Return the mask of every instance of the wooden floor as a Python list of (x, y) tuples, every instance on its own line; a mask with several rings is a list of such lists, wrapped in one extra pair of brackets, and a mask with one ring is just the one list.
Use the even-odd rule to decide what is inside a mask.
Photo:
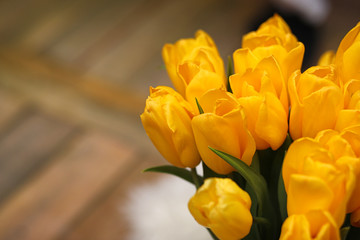
[[(240, 46), (242, 34), (246, 33), (251, 23), (267, 6), (266, 1), (253, 0), (249, 6), (248, 1), (222, 0), (176, 1), (154, 0), (60, 0), (6, 0), (0, 2), (0, 240), (45, 239), (125, 239), (132, 228), (118, 210), (126, 200), (127, 193), (136, 185), (153, 180), (157, 174), (142, 174), (141, 170), (150, 166), (165, 164), (146, 136), (140, 122), (139, 115), (143, 109), (149, 86), (170, 85), (161, 60), (161, 46), (167, 42), (173, 42), (182, 37), (191, 37), (196, 30), (202, 28), (212, 35), (224, 59)], [(338, 6), (322, 30), (318, 54), (327, 48), (335, 48), (344, 34), (359, 21), (359, 3)]]

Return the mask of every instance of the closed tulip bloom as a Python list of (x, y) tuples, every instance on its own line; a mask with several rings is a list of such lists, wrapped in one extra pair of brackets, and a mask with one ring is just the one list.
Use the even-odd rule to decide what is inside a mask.
[(339, 113), (336, 124), (335, 129), (339, 131), (340, 131), (349, 127), (360, 125), (360, 79), (352, 79), (345, 83), (344, 88), (344, 109), (342, 109)]
[(198, 223), (208, 228), (210, 228), (217, 237), (222, 240), (236, 240), (241, 239), (249, 234), (252, 224), (252, 216), (250, 212), (251, 200), (247, 192), (243, 190), (234, 182), (228, 178), (207, 178), (204, 183), (197, 191), (195, 195), (191, 198), (188, 204), (188, 207), (192, 215)]
[(189, 56), (189, 60), (184, 61), (182, 64), (178, 65), (177, 73), (180, 78), (185, 85), (185, 99), (190, 102), (193, 108), (197, 110), (195, 98), (199, 98), (205, 93), (209, 90), (214, 89), (219, 89), (226, 90), (225, 81), (225, 75), (223, 67), (223, 63), (217, 52), (213, 49), (205, 48), (198, 48), (193, 50)]
[(321, 145), (318, 141), (308, 138), (301, 138), (291, 144), (284, 159), (283, 170), (282, 170), (285, 188), (287, 192), (287, 207), (289, 216), (293, 214), (305, 214), (313, 210), (321, 210), (328, 211), (333, 217), (338, 226), (341, 226), (344, 220), (349, 199), (353, 192), (356, 179), (355, 173), (350, 164), (344, 164), (356, 159), (349, 156), (342, 156), (337, 159), (332, 153)]
[(282, 226), (280, 240), (341, 240), (338, 226), (332, 217), (331, 214), (325, 211), (314, 210), (306, 214), (290, 215), (284, 222)]
[(360, 79), (360, 48), (360, 22), (355, 27), (348, 32), (341, 42), (337, 50), (335, 60), (335, 64), (340, 76), (341, 80), (345, 83), (352, 79)]
[(192, 121), (192, 126), (197, 146), (202, 159), (210, 169), (220, 174), (227, 174), (235, 170), (231, 166), (209, 149), (209, 146), (217, 150), (222, 151), (240, 159), (247, 164), (250, 165), (256, 149), (254, 140), (247, 127), (244, 113), (236, 98), (230, 93), (219, 90), (210, 90), (199, 99), (200, 104), (204, 111), (204, 113), (194, 117)]
[(211, 37), (203, 31), (199, 30), (193, 39), (182, 39), (173, 44), (165, 44), (162, 51), (162, 54), (168, 74), (176, 90), (195, 107), (195, 97), (200, 98), (203, 93), (210, 89), (225, 89), (225, 84), (226, 80), (223, 61), (219, 54), (215, 44)]
[(287, 90), (283, 76), (275, 58), (271, 56), (263, 59), (257, 59), (248, 49), (239, 49), (234, 54), (234, 67), (238, 69), (234, 75), (230, 76), (230, 82), (231, 88), (234, 94), (243, 108), (248, 121), (248, 128), (255, 140), (257, 149), (262, 150), (270, 147), (274, 150), (278, 149), (282, 144), (286, 137), (288, 129), (288, 105)]
[(335, 64), (335, 52), (334, 52), (330, 50), (328, 51), (327, 51), (321, 55), (318, 61), (318, 66), (327, 66), (333, 64)]
[(351, 109), (360, 110), (360, 79), (350, 79), (344, 86), (344, 109)]
[(196, 167), (200, 162), (200, 157), (197, 150), (191, 126), (191, 120), (193, 116), (191, 106), (182, 97), (182, 96), (171, 88), (167, 87), (159, 87), (155, 88), (150, 88), (150, 95), (146, 101), (146, 106), (143, 114), (141, 114), (141, 120), (147, 134), (155, 146), (165, 159), (177, 167)]
[(271, 56), (271, 55), (275, 57), (279, 64), (285, 79), (287, 81), (288, 77), (296, 70), (301, 68), (304, 51), (304, 45), (300, 42), (298, 42), (296, 37), (292, 33), (289, 27), (283, 19), (279, 15), (275, 14), (275, 15), (262, 24), (260, 26), (257, 30), (249, 33), (244, 36), (242, 42), (242, 48), (248, 48), (256, 56), (261, 59)]
[(315, 137), (318, 132), (325, 129), (334, 129), (340, 111), (343, 107), (344, 104), (342, 91), (336, 83), (334, 68), (331, 66), (316, 66), (308, 69), (302, 74), (297, 70), (290, 78), (288, 84), (289, 93), (291, 104), (289, 127), (290, 134), (293, 139), (297, 139), (301, 137)]
[(340, 165), (346, 165), (351, 166), (356, 178), (355, 182), (355, 186), (347, 205), (347, 212), (352, 213), (353, 216), (351, 220), (352, 224), (355, 225), (360, 226), (359, 217), (355, 221), (356, 214), (357, 216), (360, 212), (360, 150), (360, 126), (348, 128), (340, 132), (333, 130), (325, 130), (321, 132), (316, 136), (316, 140), (325, 148), (335, 157), (335, 161)]

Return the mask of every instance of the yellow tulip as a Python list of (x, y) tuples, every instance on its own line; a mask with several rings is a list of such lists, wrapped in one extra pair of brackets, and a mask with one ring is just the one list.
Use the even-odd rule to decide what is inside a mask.
[[(287, 207), (289, 216), (295, 214), (305, 214), (313, 210), (322, 210), (330, 212), (338, 226), (342, 225), (346, 212), (349, 199), (353, 192), (356, 180), (353, 167), (348, 163), (357, 159), (349, 156), (342, 156), (337, 159), (330, 151), (321, 145), (318, 141), (308, 138), (301, 138), (292, 143), (285, 156), (282, 170), (285, 188), (288, 196), (287, 201)], [(332, 149), (336, 149), (336, 146), (332, 146)]]
[(195, 195), (191, 198), (188, 204), (188, 207), (192, 215), (198, 223), (208, 228), (210, 228), (217, 237), (222, 240), (236, 240), (241, 239), (249, 234), (252, 223), (252, 216), (250, 212), (251, 202), (250, 196), (229, 178), (207, 178), (204, 183), (197, 191)]
[(345, 83), (344, 88), (344, 109), (342, 109), (339, 113), (336, 124), (335, 129), (339, 131), (341, 131), (349, 127), (360, 125), (360, 80), (356, 79), (352, 79)]
[(337, 50), (335, 60), (335, 64), (340, 76), (341, 80), (345, 83), (352, 79), (360, 79), (360, 48), (360, 21), (355, 27), (348, 32), (341, 42)]
[(182, 96), (171, 88), (167, 87), (158, 87), (156, 88), (150, 88), (150, 95), (146, 101), (146, 106), (143, 114), (141, 114), (141, 120), (147, 134), (155, 146), (165, 159), (177, 167), (196, 167), (200, 162), (200, 157), (196, 147), (195, 141), (191, 126), (191, 120), (194, 115), (191, 106), (182, 97)]
[(344, 86), (344, 109), (353, 109), (360, 110), (360, 79), (350, 79)]
[(195, 101), (195, 97), (199, 98), (209, 89), (226, 89), (226, 80), (223, 62), (219, 54), (215, 44), (211, 37), (203, 31), (197, 31), (194, 39), (182, 39), (173, 44), (165, 44), (162, 51), (162, 54), (168, 74), (175, 88), (185, 99), (191, 103), (193, 107), (196, 107)]
[(235, 170), (232, 167), (208, 148), (209, 146), (213, 148), (227, 153), (242, 160), (247, 164), (250, 165), (256, 149), (254, 140), (246, 126), (246, 121), (242, 108), (236, 98), (230, 93), (219, 90), (210, 90), (199, 99), (200, 104), (204, 111), (204, 113), (194, 117), (192, 121), (192, 126), (197, 146), (202, 159), (210, 169), (220, 174), (227, 174)]
[(283, 76), (275, 58), (271, 56), (260, 60), (247, 49), (239, 49), (234, 54), (234, 65), (238, 72), (230, 77), (230, 81), (231, 89), (243, 108), (248, 121), (248, 127), (255, 140), (257, 149), (262, 150), (270, 147), (274, 150), (278, 149), (282, 144), (286, 138), (288, 127), (288, 105), (287, 90)]
[(340, 235), (338, 226), (329, 213), (325, 211), (314, 210), (306, 214), (294, 215), (289, 216), (284, 222), (282, 226), (280, 240), (340, 240)]
[(330, 50), (328, 51), (327, 51), (321, 55), (318, 61), (318, 64), (316, 65), (323, 66), (327, 66), (333, 64), (335, 64), (335, 52), (334, 52)]
[(262, 24), (258, 29), (245, 35), (242, 42), (242, 48), (248, 48), (256, 56), (260, 59), (262, 59), (273, 55), (279, 64), (286, 81), (293, 72), (301, 68), (304, 51), (304, 45), (300, 42), (298, 42), (296, 37), (292, 33), (289, 27), (283, 19), (279, 15), (275, 14), (275, 15)]
[(326, 129), (334, 129), (338, 115), (344, 104), (343, 95), (341, 89), (336, 83), (334, 68), (331, 66), (319, 66), (311, 67), (302, 74), (297, 70), (290, 78), (288, 84), (289, 93), (291, 104), (289, 127), (290, 134), (293, 139), (297, 139), (301, 137), (314, 137), (320, 131)]
[[(354, 173), (356, 177), (355, 186), (347, 205), (347, 213), (353, 213), (354, 217), (360, 212), (360, 146), (360, 126), (355, 127), (348, 128), (339, 133), (339, 132), (332, 130), (325, 130), (321, 132), (316, 136), (315, 140), (317, 141), (333, 155), (338, 165), (345, 165), (350, 166)], [(359, 219), (354, 221), (360, 224)]]

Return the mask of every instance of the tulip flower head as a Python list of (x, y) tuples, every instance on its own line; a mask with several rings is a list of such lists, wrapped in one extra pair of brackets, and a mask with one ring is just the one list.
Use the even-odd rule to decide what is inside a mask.
[(179, 167), (194, 167), (198, 165), (200, 161), (200, 157), (196, 146), (193, 133), (191, 127), (191, 120), (193, 116), (192, 109), (188, 102), (185, 101), (180, 94), (168, 87), (158, 87), (156, 88), (150, 88), (150, 95), (146, 101), (146, 106), (144, 112), (141, 116), (142, 123), (147, 134), (155, 146), (164, 158), (172, 164)]
[(250, 212), (251, 202), (250, 196), (229, 178), (208, 178), (204, 183), (197, 191), (195, 195), (189, 200), (188, 207), (192, 215), (198, 223), (211, 229), (218, 238), (222, 240), (236, 240), (241, 239), (248, 234), (252, 225), (252, 216)]

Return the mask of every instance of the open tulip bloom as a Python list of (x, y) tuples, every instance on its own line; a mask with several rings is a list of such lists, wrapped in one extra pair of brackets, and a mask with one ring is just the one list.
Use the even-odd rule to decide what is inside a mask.
[[(175, 89), (163, 86), (151, 88), (141, 119), (146, 132), (157, 149), (170, 164), (147, 169), (144, 171), (168, 173), (179, 177), (195, 185), (197, 193), (189, 200), (188, 209), (197, 222), (207, 228), (214, 239), (234, 240), (243, 239), (323, 240), (360, 239), (360, 22), (348, 32), (341, 42), (336, 52), (326, 52), (320, 59), (317, 65), (300, 72), (305, 47), (292, 33), (287, 23), (276, 13), (256, 30), (245, 35), (242, 42), (242, 47), (234, 52), (233, 59), (229, 58), (227, 72), (214, 42), (208, 34), (200, 30), (196, 34), (195, 38), (178, 40), (175, 44), (166, 44), (162, 52), (166, 68)], [(199, 175), (195, 168), (200, 164), (204, 173)]]

